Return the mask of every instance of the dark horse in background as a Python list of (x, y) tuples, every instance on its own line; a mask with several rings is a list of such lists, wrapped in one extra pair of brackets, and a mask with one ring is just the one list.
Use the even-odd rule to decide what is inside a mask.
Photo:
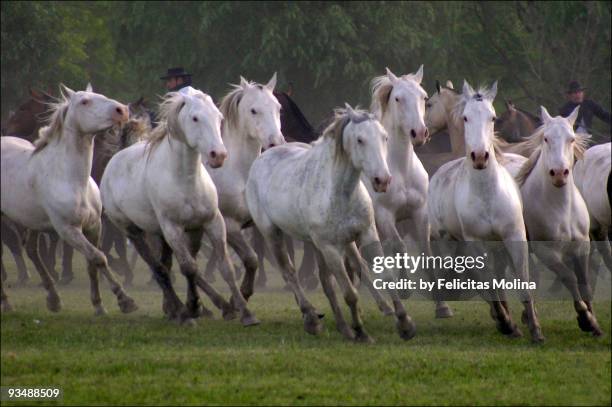
[[(98, 183), (107, 164), (113, 154), (135, 141), (134, 137), (145, 133), (151, 126), (149, 113), (146, 109), (144, 100), (141, 98), (137, 101), (128, 105), (132, 119), (120, 129), (111, 129), (106, 137), (94, 137), (94, 153), (91, 177)], [(2, 130), (2, 135), (19, 137), (34, 143), (38, 135), (38, 130), (44, 125), (48, 106), (55, 100), (52, 96), (44, 92), (30, 90), (30, 99), (19, 107), (17, 111), (11, 114)], [(103, 230), (101, 247), (107, 256), (110, 266), (119, 273), (125, 276), (126, 284), (132, 284), (133, 274), (126, 257), (126, 238), (103, 216)], [(15, 259), (19, 273), (18, 284), (23, 284), (29, 280), (29, 275), (22, 254), (22, 244), (26, 233), (31, 233), (8, 223), (3, 217), (2, 224), (2, 242), (8, 246)], [(38, 256), (34, 256), (33, 247), (26, 247), (26, 251), (37, 269), (44, 266), (57, 281), (59, 276), (55, 270), (56, 250), (59, 239), (55, 233), (49, 233), (49, 245), (40, 244), (42, 264)], [(74, 277), (72, 270), (72, 258), (73, 250), (69, 245), (63, 244), (63, 251), (61, 283), (68, 284)], [(110, 252), (114, 246), (118, 258), (113, 257)], [(2, 262), (2, 278), (6, 279), (6, 273)], [(42, 233), (37, 239), (30, 239), (34, 242), (41, 239)]]

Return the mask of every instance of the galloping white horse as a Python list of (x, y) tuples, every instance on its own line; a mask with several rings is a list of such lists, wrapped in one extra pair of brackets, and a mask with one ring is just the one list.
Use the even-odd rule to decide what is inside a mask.
[[(589, 214), (584, 199), (575, 185), (572, 172), (575, 156), (580, 159), (586, 146), (586, 138), (573, 132), (573, 126), (579, 111), (579, 106), (567, 118), (559, 117), (552, 118), (544, 107), (541, 107), (542, 126), (530, 137), (529, 142), (538, 146), (517, 176), (523, 200), (525, 222), (530, 240), (536, 242), (532, 247), (533, 252), (549, 268), (558, 274), (564, 284), (572, 294), (580, 328), (597, 336), (602, 334), (591, 307), (591, 291), (588, 264), (589, 246)], [(596, 177), (595, 173), (588, 175)]]
[[(322, 328), (316, 310), (306, 297), (296, 277), (295, 270), (284, 245), (284, 234), (313, 243), (316, 249), (321, 282), (335, 315), (337, 328), (346, 338), (362, 341), (371, 341), (364, 329), (358, 305), (358, 294), (347, 274), (344, 263), (345, 254), (353, 267), (358, 267), (363, 280), (369, 287), (373, 287), (366, 267), (355, 242), (359, 242), (365, 249), (366, 260), (372, 264), (374, 255), (383, 255), (374, 222), (374, 213), (371, 199), (361, 179), (362, 172), (376, 191), (383, 192), (388, 188), (391, 177), (385, 160), (387, 135), (385, 130), (373, 116), (346, 106), (346, 110), (337, 110), (335, 119), (312, 146), (300, 143), (292, 143), (270, 149), (254, 162), (247, 181), (246, 198), (252, 217), (279, 265), (285, 280), (293, 292), (304, 318), (304, 326), (307, 333), (318, 334)], [(401, 337), (408, 340), (415, 334), (415, 326), (404, 309), (396, 293), (394, 299), (398, 329)], [(352, 330), (345, 321), (337, 302), (330, 272), (341, 287), (346, 302), (351, 310), (353, 323)], [(382, 298), (377, 298), (380, 308), (390, 308)]]
[[(241, 77), (239, 85), (222, 99), (220, 109), (224, 117), (222, 128), (223, 139), (228, 151), (228, 160), (222, 168), (213, 168), (207, 165), (209, 173), (217, 188), (220, 208), (226, 224), (228, 242), (242, 260), (245, 267), (245, 273), (241, 287), (242, 294), (247, 300), (252, 295), (255, 276), (258, 265), (257, 255), (242, 235), (241, 228), (251, 222), (251, 216), (245, 198), (245, 188), (250, 168), (255, 159), (261, 154), (262, 148), (267, 149), (285, 142), (281, 132), (280, 115), (281, 105), (273, 94), (276, 83), (276, 72), (266, 85), (249, 82)], [(210, 269), (216, 261), (216, 255), (209, 260), (213, 263), (206, 268)]]
[[(462, 241), (501, 240), (510, 254), (515, 271), (523, 281), (529, 281), (528, 262), (528, 250), (520, 194), (517, 186), (510, 173), (498, 162), (501, 157), (495, 146), (496, 140), (493, 133), (495, 113), (492, 103), (498, 90), (495, 82), (490, 89), (480, 89), (476, 93), (466, 81), (463, 87), (463, 93), (453, 113), (464, 125), (466, 156), (443, 165), (431, 178), (428, 200), (432, 239), (450, 238)], [(497, 327), (502, 333), (515, 336), (521, 335), (518, 327), (513, 323), (505, 301), (490, 301), (491, 314), (497, 321)], [(521, 297), (523, 301), (533, 341), (540, 341), (544, 339), (537, 318), (532, 297), (529, 292), (522, 292)]]
[(610, 199), (612, 199), (612, 181), (611, 177), (612, 161), (612, 152), (611, 143), (606, 143), (593, 146), (586, 151), (582, 159), (577, 161), (573, 170), (574, 182), (585, 200), (590, 216), (590, 231), (592, 239), (596, 241), (595, 245), (599, 248), (606, 265), (612, 272), (612, 252), (608, 238), (608, 234), (612, 229), (612, 212)]
[[(1, 207), (2, 215), (31, 230), (40, 231), (56, 231), (62, 239), (84, 255), (88, 263), (88, 272), (91, 284), (91, 300), (97, 315), (106, 313), (99, 294), (98, 276), (99, 270), (106, 276), (117, 299), (120, 309), (126, 313), (137, 309), (135, 303), (125, 292), (108, 266), (106, 257), (98, 248), (101, 229), (101, 215), (102, 207), (98, 187), (90, 176), (93, 152), (93, 134), (128, 120), (128, 110), (126, 106), (104, 96), (92, 92), (90, 84), (85, 91), (76, 92), (62, 85), (62, 97), (52, 108), (49, 125), (41, 130), (35, 147), (28, 141), (12, 137), (1, 137)], [(39, 271), (44, 287), (48, 290), (47, 306), (50, 311), (60, 311), (61, 301), (54, 282), (44, 266)], [(2, 309), (11, 308), (2, 289)]]
[[(374, 78), (372, 82), (372, 99), (371, 110), (387, 131), (389, 138), (389, 150), (387, 162), (392, 178), (388, 190), (384, 193), (377, 193), (370, 184), (364, 179), (374, 205), (376, 226), (382, 242), (392, 242), (392, 253), (406, 253), (406, 248), (396, 227), (398, 222), (409, 220), (411, 225), (409, 229), (412, 240), (421, 245), (420, 249), (429, 254), (429, 227), (427, 205), (427, 194), (429, 181), (428, 174), (414, 151), (414, 147), (424, 144), (429, 136), (428, 130), (424, 123), (425, 103), (428, 95), (420, 85), (423, 77), (423, 65), (416, 73), (397, 77), (387, 68), (387, 74)], [(443, 302), (437, 302), (436, 316), (441, 318), (453, 316), (450, 308)]]
[[(216, 187), (202, 164), (203, 157), (213, 167), (220, 167), (228, 155), (220, 135), (220, 124), (223, 117), (209, 96), (195, 90), (191, 94), (168, 93), (160, 106), (161, 123), (153, 132), (149, 141), (136, 144), (117, 153), (109, 162), (101, 181), (101, 189), (105, 212), (115, 225), (127, 233), (139, 253), (151, 268), (164, 293), (164, 311), (172, 318), (188, 321), (200, 315), (197, 283), (210, 295), (211, 287), (199, 276), (196, 256), (204, 233), (208, 236), (214, 249), (222, 260), (222, 273), (232, 292), (234, 304), (241, 310), (241, 321), (245, 326), (259, 323), (246, 307), (246, 302), (240, 293), (236, 284), (233, 267), (228, 257), (225, 226), (218, 205)], [(188, 281), (187, 304), (186, 310), (175, 292), (168, 274), (169, 265), (174, 252), (181, 269)], [(153, 255), (144, 237), (144, 232), (161, 240), (161, 259)], [(219, 307), (219, 295), (215, 292), (211, 298)]]

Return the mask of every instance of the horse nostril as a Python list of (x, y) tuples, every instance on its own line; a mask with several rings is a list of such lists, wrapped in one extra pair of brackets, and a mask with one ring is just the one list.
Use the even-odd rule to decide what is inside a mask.
[(375, 176), (374, 181), (376, 184), (380, 184), (381, 182), (380, 178), (378, 177), (376, 177)]
[(563, 175), (565, 176), (569, 175), (569, 171), (570, 170), (566, 169), (563, 171)]
[(416, 138), (416, 133), (414, 129), (412, 129), (411, 132), (411, 136), (414, 138)]
[(551, 169), (549, 172), (550, 176), (554, 176), (555, 175), (555, 171)]
[(485, 152), (484, 158), (486, 162), (489, 158), (489, 153), (487, 152)]
[(471, 158), (474, 162), (476, 159), (476, 157), (474, 152), (471, 152)]
[(427, 128), (426, 127), (424, 137), (427, 138), (429, 137), (429, 132)]
[(273, 147), (277, 145), (274, 143), (270, 143), (268, 148), (272, 148)]
[(210, 156), (210, 157), (214, 159), (214, 157), (215, 159), (217, 155), (215, 151), (211, 151)]
[(123, 114), (123, 110), (119, 107), (118, 108), (117, 106), (116, 111), (118, 114)]

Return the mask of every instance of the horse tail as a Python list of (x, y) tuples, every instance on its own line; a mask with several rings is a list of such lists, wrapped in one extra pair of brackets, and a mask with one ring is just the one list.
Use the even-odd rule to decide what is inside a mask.
[(608, 202), (610, 206), (610, 207), (612, 211), (612, 170), (611, 170), (608, 176), (607, 183), (607, 192)]

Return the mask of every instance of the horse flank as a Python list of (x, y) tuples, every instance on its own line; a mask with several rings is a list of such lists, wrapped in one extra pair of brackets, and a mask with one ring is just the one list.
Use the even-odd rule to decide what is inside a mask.
[[(525, 142), (517, 143), (533, 151), (526, 162), (522, 166), (515, 178), (519, 186), (522, 186), (535, 167), (541, 154), (542, 146), (544, 139), (544, 125), (541, 125)], [(588, 147), (588, 136), (579, 133), (575, 133), (575, 141), (573, 145), (574, 160), (583, 158), (584, 153)]]

